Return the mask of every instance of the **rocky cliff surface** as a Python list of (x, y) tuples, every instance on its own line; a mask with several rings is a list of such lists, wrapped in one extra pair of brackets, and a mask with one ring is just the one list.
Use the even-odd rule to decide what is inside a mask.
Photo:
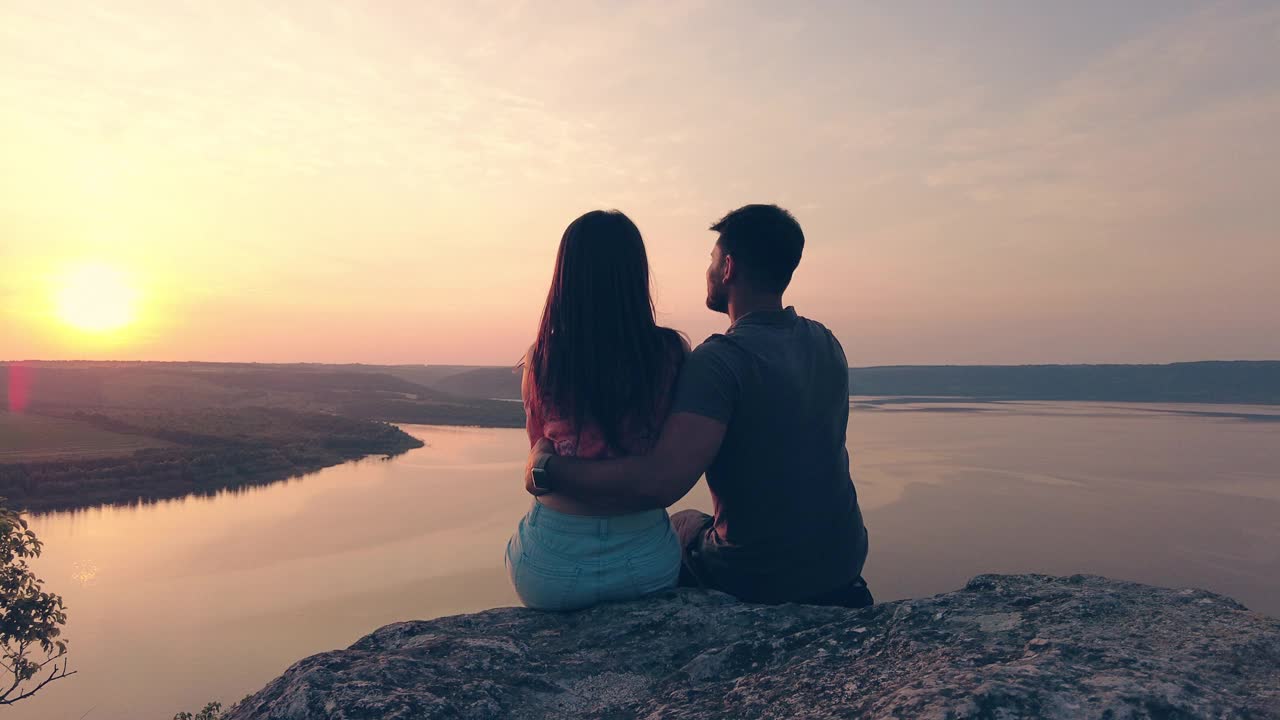
[(770, 607), (740, 603), (724, 594), (684, 590), (570, 614), (552, 614), (514, 608), (386, 626), (346, 649), (307, 657), (235, 709), (232, 719), (481, 718), (1116, 718), (1280, 718), (1280, 621), (1250, 612), (1232, 600), (1200, 590), (1171, 590), (1089, 576), (987, 575), (974, 578), (964, 589), (930, 598), (892, 602), (861, 611), (792, 605)]

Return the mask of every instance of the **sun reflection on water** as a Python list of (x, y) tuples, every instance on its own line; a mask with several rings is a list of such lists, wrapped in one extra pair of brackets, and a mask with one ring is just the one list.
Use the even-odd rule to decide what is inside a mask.
[(78, 561), (73, 564), (71, 579), (83, 586), (88, 586), (92, 585), (98, 576), (99, 568), (97, 564), (91, 561), (85, 562)]

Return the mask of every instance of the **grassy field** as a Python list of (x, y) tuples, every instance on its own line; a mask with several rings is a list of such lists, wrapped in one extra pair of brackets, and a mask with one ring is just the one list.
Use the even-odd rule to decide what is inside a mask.
[[(385, 422), (447, 423), (519, 427), (525, 421), (520, 403), (458, 397), (395, 375), (352, 366), (185, 363), (60, 363), (26, 362), (10, 366), (0, 363), (0, 405), (0, 493), (14, 507), (36, 511), (171, 497), (276, 480), (373, 454), (395, 455), (423, 443)], [(430, 368), (416, 374), (424, 378), (451, 373), (455, 368)]]
[(112, 432), (75, 420), (28, 414), (17, 414), (0, 410), (0, 463), (14, 463), (104, 457), (128, 454), (140, 449), (167, 447), (168, 443), (153, 438)]
[[(30, 414), (67, 417), (79, 411), (180, 411), (266, 407), (335, 414), (364, 419), (419, 423), (458, 424), (510, 427), (523, 426), (524, 418), (521, 405), (494, 401), (480, 393), (459, 394), (424, 385), (409, 378), (424, 380), (454, 373), (469, 374), (452, 367), (382, 368), (374, 366), (274, 365), (200, 363), (22, 362), (23, 392), (9, 399), (6, 383), (0, 381), (0, 408), (10, 407), (11, 402), (21, 402)], [(503, 368), (505, 382), (514, 381), (518, 398), (519, 376)], [(8, 368), (0, 362), (0, 379)]]

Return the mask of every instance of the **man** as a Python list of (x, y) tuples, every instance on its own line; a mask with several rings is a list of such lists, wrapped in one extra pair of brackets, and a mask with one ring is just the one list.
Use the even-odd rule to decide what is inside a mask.
[(824, 326), (783, 307), (782, 297), (800, 260), (804, 242), (802, 230), (791, 214), (775, 205), (749, 205), (729, 213), (710, 229), (719, 233), (707, 274), (709, 309), (728, 314), (731, 324), (726, 333), (713, 335), (689, 355), (681, 371), (671, 410), (658, 441), (649, 455), (598, 461), (556, 457), (546, 444), (534, 447), (526, 471), (526, 488), (533, 494), (558, 493), (624, 512), (666, 507), (685, 495), (704, 472), (714, 501), (714, 518), (690, 509), (671, 518), (685, 550), (680, 584), (715, 588), (751, 602), (795, 602), (863, 608), (873, 601), (861, 575), (869, 544), (851, 478), (845, 441), (848, 417), (848, 364), (840, 344)]

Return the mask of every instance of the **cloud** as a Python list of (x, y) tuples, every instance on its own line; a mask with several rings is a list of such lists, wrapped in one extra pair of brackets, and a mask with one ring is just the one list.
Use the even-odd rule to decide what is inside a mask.
[(1274, 145), (1259, 155), (1252, 152), (1267, 127), (1280, 126), (1280, 78), (1262, 68), (1280, 66), (1280, 50), (1268, 40), (1280, 25), (1280, 9), (1214, 9), (1179, 18), (1085, 65), (1079, 72), (1021, 108), (1008, 113), (980, 115), (973, 125), (950, 132), (940, 144), (939, 161), (924, 174), (927, 185), (955, 189), (976, 203), (997, 203), (1028, 214), (1075, 219), (1120, 220), (1171, 214), (1203, 199), (1206, 172), (1224, 186), (1236, 189), (1275, 179)]
[[(1015, 348), (1031, 316), (1141, 305), (1174, 333), (1222, 338), (1220, 321), (1187, 330), (1170, 318), (1207, 297), (1248, 319), (1251, 306), (1280, 300), (1267, 270), (1277, 265), (1277, 209), (1266, 190), (1279, 186), (1280, 9), (1271, 4), (1221, 3), (1176, 16), (1126, 5), (1123, 24), (1095, 6), (1081, 6), (1061, 28), (1035, 12), (985, 6), (826, 4), (799, 6), (716, 2), (408, 3), (393, 8), (323, 0), (234, 5), (116, 3), (90, 7), (10, 0), (0, 34), (0, 224), (24, 237), (23, 249), (2, 248), (7, 266), (107, 248), (173, 273), (175, 287), (288, 294), (299, 302), (339, 302), (309, 286), (309, 278), (365, 283), (366, 295), (440, 303), (479, 266), (509, 285), (510, 311), (471, 321), (505, 323), (543, 289), (547, 250), (572, 214), (593, 206), (617, 206), (633, 214), (651, 240), (657, 272), (677, 273), (703, 253), (705, 223), (729, 208), (756, 200), (779, 201), (801, 212), (818, 260), (802, 272), (827, 307), (875, 307), (909, 356), (881, 348), (879, 360), (923, 359), (916, 348), (933, 347), (947, 360), (944, 340), (907, 336), (927, 321), (959, 335), (989, 317), (991, 341)], [(1280, 337), (1273, 320), (1250, 320), (1253, 336)], [(705, 322), (699, 297), (679, 321)], [(1114, 323), (1095, 332), (1103, 340), (1125, 336)]]

